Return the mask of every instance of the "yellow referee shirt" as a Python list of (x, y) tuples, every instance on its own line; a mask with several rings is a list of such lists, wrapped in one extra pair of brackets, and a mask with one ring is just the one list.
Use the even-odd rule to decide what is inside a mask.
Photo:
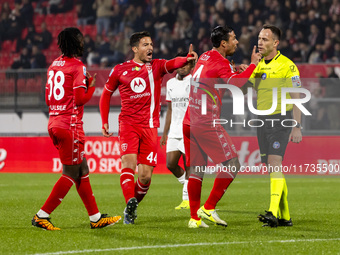
[[(295, 64), (289, 59), (283, 55), (282, 55), (279, 50), (277, 54), (267, 65), (263, 57), (259, 64), (258, 64), (249, 80), (257, 92), (257, 110), (267, 110), (272, 107), (273, 99), (273, 88), (277, 88), (277, 101), (278, 99), (276, 110), (271, 114), (277, 114), (281, 113), (281, 88), (286, 87), (301, 87), (301, 83), (300, 79), (299, 72)], [(292, 104), (288, 104), (286, 110), (286, 111), (290, 111), (294, 108)], [(289, 99), (291, 98), (288, 92), (285, 98)]]

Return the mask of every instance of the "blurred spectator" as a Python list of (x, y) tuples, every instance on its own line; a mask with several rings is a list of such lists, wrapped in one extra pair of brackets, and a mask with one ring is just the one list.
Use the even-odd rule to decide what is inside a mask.
[(100, 66), (98, 67), (102, 68), (106, 68), (109, 67), (109, 62), (108, 57), (102, 57), (100, 61)]
[(120, 32), (116, 37), (112, 36), (110, 38), (110, 42), (109, 40), (110, 45), (110, 49), (113, 53), (114, 54), (108, 57), (109, 63), (110, 65), (114, 65), (118, 63), (121, 63), (125, 61), (125, 56), (127, 52), (128, 50), (129, 52), (128, 46), (129, 48), (129, 40), (126, 38), (125, 37), (123, 32)]
[(19, 52), (23, 47), (27, 47), (30, 51), (31, 50), (33, 46), (36, 42), (35, 38), (37, 33), (36, 34), (35, 27), (32, 25), (27, 28), (27, 34), (25, 38), (23, 39), (19, 39), (17, 42), (16, 48), (16, 52)]
[(95, 44), (91, 37), (89, 36), (91, 35), (85, 34), (84, 37), (84, 52), (82, 58), (82, 62), (86, 64), (87, 62), (87, 58), (90, 52), (93, 52), (95, 49)]
[(331, 62), (335, 63), (339, 63), (340, 61), (340, 43), (338, 42), (339, 43), (335, 43), (334, 48), (334, 56), (332, 58), (333, 61)]
[(32, 50), (30, 62), (31, 64), (31, 68), (33, 69), (42, 68), (46, 68), (46, 57), (41, 52), (38, 46), (37, 45), (33, 45)]
[(34, 10), (32, 5), (30, 1), (31, 0), (22, 0), (22, 5), (20, 9), (20, 13), (21, 17), (24, 17), (24, 27), (32, 26), (33, 24), (33, 18)]
[(317, 26), (315, 24), (311, 24), (310, 27), (310, 33), (308, 37), (308, 39), (309, 45), (313, 47), (314, 46), (317, 44), (321, 44), (323, 43), (323, 39), (322, 35), (319, 30)]
[(73, 9), (73, 1), (67, 0), (49, 0), (49, 13), (53, 14), (64, 13), (69, 11)]
[(30, 61), (30, 57), (29, 50), (25, 47), (24, 47), (20, 55), (19, 59), (15, 60), (12, 65), (11, 68), (14, 69), (30, 69), (31, 67)]
[(90, 0), (84, 1), (78, 0), (76, 5), (76, 9), (78, 17), (77, 24), (79, 26), (84, 26), (90, 24), (94, 24), (95, 22), (96, 17), (96, 13), (94, 9), (92, 7), (94, 3), (95, 0)]
[(232, 23), (232, 28), (233, 28), (236, 35), (238, 38), (241, 34), (242, 26), (243, 26), (243, 22), (242, 22), (240, 14), (236, 12), (236, 13), (233, 14)]
[(47, 30), (47, 26), (45, 22), (42, 22), (41, 25), (41, 32), (36, 34), (35, 39), (35, 40), (38, 45), (40, 49), (48, 49), (51, 44), (52, 40), (52, 34)]
[(106, 57), (107, 57), (113, 54), (113, 53), (110, 49), (110, 44), (104, 40), (102, 35), (99, 34), (96, 36), (95, 47), (94, 51), (89, 53), (87, 60), (87, 62), (90, 66), (95, 65), (99, 65), (100, 63), (101, 58)]
[(317, 44), (316, 46), (312, 48), (310, 53), (308, 57), (308, 63), (313, 64), (317, 63), (321, 63), (322, 61), (322, 46), (321, 44)]
[(19, 4), (21, 3), (15, 2), (14, 7), (15, 5), (14, 9), (11, 12), (9, 16), (10, 22), (10, 26), (8, 30), (7, 31), (7, 39), (12, 40), (12, 41), (18, 39), (21, 35), (22, 30), (24, 26), (24, 17), (23, 19), (20, 13), (20, 11), (21, 5)]
[(241, 35), (239, 37), (239, 46), (242, 50), (245, 56), (249, 55), (250, 49), (250, 44), (251, 34), (247, 26), (242, 26)]
[(2, 42), (10, 38), (8, 36), (8, 31), (11, 25), (11, 20), (10, 22), (9, 16), (6, 12), (2, 12), (0, 18), (0, 46)]
[(329, 13), (330, 16), (333, 16), (334, 14), (338, 16), (340, 15), (340, 4), (339, 0), (332, 0), (332, 5), (330, 6)]
[(232, 12), (233, 10), (234, 12), (236, 5), (237, 7), (242, 9), (243, 8), (244, 0), (226, 0), (225, 3), (225, 8), (230, 11)]
[(171, 30), (173, 29), (174, 24), (176, 20), (175, 16), (172, 14), (167, 6), (164, 6), (161, 10), (159, 18), (156, 20), (155, 27), (156, 31), (160, 29), (167, 28)]
[(323, 51), (322, 60), (325, 62), (332, 62), (332, 58), (334, 55), (334, 49), (331, 39), (325, 39), (325, 42), (323, 46)]
[(104, 34), (106, 37), (108, 33), (110, 28), (110, 22), (112, 15), (113, 17), (112, 4), (112, 0), (96, 0), (94, 4), (93, 5), (93, 9), (95, 9), (97, 18), (96, 21), (97, 30), (97, 34), (100, 35)]
[(7, 14), (7, 18), (10, 14), (11, 12), (11, 10), (10, 6), (8, 2), (3, 2), (1, 6), (1, 16), (3, 13)]

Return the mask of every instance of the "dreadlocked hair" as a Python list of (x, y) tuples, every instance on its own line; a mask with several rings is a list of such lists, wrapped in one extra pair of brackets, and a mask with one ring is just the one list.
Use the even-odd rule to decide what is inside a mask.
[(78, 28), (72, 27), (68, 27), (70, 28), (66, 28), (59, 33), (58, 38), (58, 45), (63, 55), (68, 57), (81, 56), (82, 56), (83, 52), (83, 46), (81, 42), (83, 35)]

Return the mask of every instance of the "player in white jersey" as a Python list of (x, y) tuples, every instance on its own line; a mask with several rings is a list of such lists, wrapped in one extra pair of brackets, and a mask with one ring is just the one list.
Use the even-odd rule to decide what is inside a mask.
[[(189, 174), (189, 169), (185, 163), (185, 155), (183, 135), (183, 119), (189, 102), (190, 82), (192, 75), (190, 74), (195, 64), (191, 62), (181, 68), (177, 69), (177, 75), (168, 81), (166, 87), (167, 87), (166, 100), (168, 102), (168, 106), (164, 128), (163, 135), (160, 141), (161, 147), (166, 144), (166, 149), (167, 157), (166, 161), (167, 167), (174, 175), (183, 186), (182, 197), (182, 203), (174, 209), (190, 209), (187, 187)], [(183, 157), (184, 169), (178, 164), (181, 156)], [(176, 56), (187, 56), (187, 54), (181, 53)]]

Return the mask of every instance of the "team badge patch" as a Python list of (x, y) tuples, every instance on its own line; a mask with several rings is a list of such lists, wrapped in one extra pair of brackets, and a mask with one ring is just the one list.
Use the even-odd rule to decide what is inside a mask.
[(137, 66), (133, 68), (132, 67), (132, 71), (140, 71), (141, 69), (141, 68)]
[(293, 87), (301, 87), (301, 81), (299, 76), (294, 76), (290, 79), (292, 79), (292, 83)]
[(262, 80), (265, 80), (267, 76), (266, 72), (265, 74), (264, 72), (261, 77)]
[(275, 149), (279, 149), (280, 147), (280, 143), (277, 141), (276, 140), (273, 144), (273, 148)]
[(127, 143), (123, 143), (122, 145), (121, 143), (121, 148), (123, 152), (124, 150), (124, 153), (127, 149), (128, 145)]
[(86, 75), (86, 68), (87, 67), (83, 66), (83, 73), (85, 77)]

